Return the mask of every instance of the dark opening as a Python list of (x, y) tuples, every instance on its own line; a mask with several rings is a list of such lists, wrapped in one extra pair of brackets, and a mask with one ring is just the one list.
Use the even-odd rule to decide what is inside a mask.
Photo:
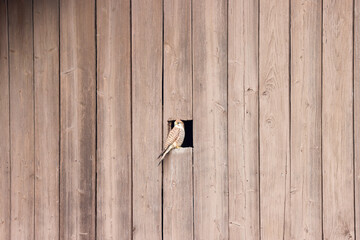
[[(182, 146), (184, 148), (190, 147), (193, 148), (193, 121), (191, 120), (182, 120), (184, 124), (185, 130), (185, 138), (183, 143)], [(174, 127), (174, 124), (175, 120), (172, 120), (168, 121), (168, 123), (169, 127), (168, 132)]]

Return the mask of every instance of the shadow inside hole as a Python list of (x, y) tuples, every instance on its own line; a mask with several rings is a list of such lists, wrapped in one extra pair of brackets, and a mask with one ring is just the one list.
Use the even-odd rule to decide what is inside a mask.
[[(184, 124), (185, 132), (185, 138), (183, 143), (182, 146), (184, 148), (190, 147), (193, 148), (193, 121), (191, 120), (182, 120)], [(174, 124), (175, 120), (169, 120), (168, 122), (169, 128), (168, 133), (174, 126)]]

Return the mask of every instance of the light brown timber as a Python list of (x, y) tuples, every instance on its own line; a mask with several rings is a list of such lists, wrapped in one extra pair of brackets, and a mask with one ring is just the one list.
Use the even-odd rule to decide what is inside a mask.
[[(191, 25), (191, 0), (182, 1), (170, 0), (164, 2), (164, 75), (163, 86), (164, 90), (163, 126), (163, 139), (166, 140), (169, 129), (168, 121), (177, 119), (186, 120), (192, 120), (192, 70)], [(166, 158), (163, 165), (163, 235), (164, 239), (193, 239), (193, 201), (192, 148), (174, 149)]]
[(358, 238), (360, 233), (360, 207), (358, 203), (360, 202), (360, 0), (355, 0), (354, 3), (354, 31), (354, 60), (353, 58), (354, 64), (354, 108), (353, 106), (354, 114), (354, 151), (355, 155), (354, 162), (355, 195), (355, 228)]
[(30, 240), (34, 239), (34, 93), (33, 64), (33, 25), (32, 2), (28, 1), (8, 1), (9, 17), (9, 48), (10, 56), (9, 60), (10, 68), (10, 119), (11, 169), (11, 239), (25, 239)]
[(260, 137), (259, 141), (260, 147), (260, 210), (261, 232), (261, 239), (288, 239), (289, 229), (289, 200), (290, 178), (289, 174), (290, 166), (289, 136), (290, 132), (289, 85), (289, 17), (289, 0), (260, 0), (260, 24), (259, 49), (260, 55), (259, 64), (259, 72), (260, 76), (259, 83), (259, 98), (260, 112), (259, 125)]
[(34, 0), (33, 12), (34, 16), (34, 73), (35, 95), (35, 239), (40, 239), (59, 240), (59, 128), (59, 43), (59, 2), (56, 0), (52, 1), (42, 0)]
[(192, 171), (192, 148), (181, 148), (172, 150), (167, 157), (167, 161), (164, 161), (164, 174), (163, 179), (164, 196), (163, 194), (164, 201), (163, 205), (164, 219), (163, 233), (164, 239), (180, 240), (183, 239), (193, 239), (193, 195), (192, 178), (193, 180)]
[(10, 209), (11, 204), (10, 177), (11, 179), (10, 170), (10, 130), (9, 113), (10, 115), (9, 102), (9, 74), (8, 41), (8, 22), (7, 1), (0, 1), (0, 77), (0, 137), (1, 135), (0, 142), (0, 196), (0, 239), (10, 239)]
[(259, 179), (258, 112), (258, 63), (259, 59), (258, 48), (258, 20), (259, 0), (229, 0), (228, 54), (228, 112), (228, 140), (229, 178), (229, 239), (259, 239), (260, 234), (259, 217)]
[(214, 239), (228, 239), (228, 219), (228, 171), (227, 148), (227, 52), (227, 1), (205, 0), (207, 1), (193, 1), (192, 6), (193, 32), (193, 94), (194, 130), (193, 134), (194, 138), (194, 215), (194, 238), (211, 240)]
[(95, 11), (95, 0), (62, 0), (60, 4), (60, 75), (61, 80), (60, 99), (61, 142), (60, 173), (60, 239), (95, 239), (95, 172), (96, 156), (95, 152), (96, 120), (96, 86)]
[(97, 239), (104, 240), (131, 239), (132, 226), (131, 223), (131, 149), (131, 79), (130, 56), (131, 52), (130, 45), (130, 0), (105, 0), (97, 2), (97, 71), (98, 75), (97, 108)]
[(321, 18), (322, 14), (321, 1), (310, 1), (303, 0), (299, 1), (292, 1), (291, 6), (291, 115), (291, 175), (290, 216), (291, 228), (290, 226), (291, 239), (312, 239), (314, 240), (322, 238), (322, 227), (321, 164), (321, 35), (322, 25)]
[(138, 0), (131, 1), (132, 21), (132, 143), (133, 189), (133, 239), (138, 240), (149, 239), (160, 240), (162, 236), (162, 207), (161, 192), (162, 178), (161, 167), (157, 167), (157, 157), (161, 151), (162, 145), (162, 66), (163, 44), (162, 37), (163, 27), (163, 2), (159, 0), (142, 1)]
[(323, 72), (323, 96), (322, 100), (323, 104), (322, 114), (323, 178), (323, 225), (324, 239), (331, 240), (354, 239), (354, 203), (353, 160), (353, 74), (353, 0), (338, 1), (340, 0), (333, 1), (325, 0), (323, 2)]

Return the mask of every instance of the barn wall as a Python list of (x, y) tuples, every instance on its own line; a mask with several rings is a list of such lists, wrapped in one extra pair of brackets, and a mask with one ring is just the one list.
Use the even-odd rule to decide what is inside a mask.
[[(261, 239), (265, 240), (292, 239), (355, 239), (360, 230), (360, 37), (360, 0), (227, 0), (182, 1), (170, 0), (32, 0), (3, 1), (0, 6), (0, 239), (104, 239), (207, 239)], [(157, 166), (157, 156), (161, 151), (171, 124), (176, 119), (186, 120), (188, 147), (172, 151), (161, 166)]]

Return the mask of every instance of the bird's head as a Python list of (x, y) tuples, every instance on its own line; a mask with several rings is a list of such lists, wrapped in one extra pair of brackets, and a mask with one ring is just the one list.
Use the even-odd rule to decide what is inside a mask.
[(177, 127), (184, 127), (184, 123), (179, 119), (177, 119), (176, 121), (175, 119), (174, 126)]

